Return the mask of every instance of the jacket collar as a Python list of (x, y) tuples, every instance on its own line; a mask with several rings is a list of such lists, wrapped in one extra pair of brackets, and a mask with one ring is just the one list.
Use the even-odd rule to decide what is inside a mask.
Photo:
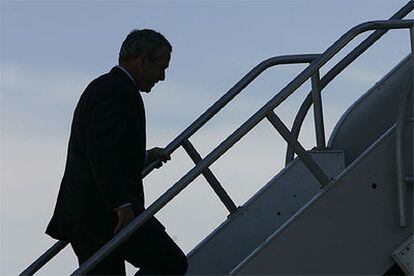
[(134, 78), (128, 71), (128, 70), (120, 65), (116, 65), (115, 68), (118, 68), (125, 73), (134, 84), (136, 84), (136, 80)]
[(114, 73), (120, 76), (131, 84), (135, 87), (138, 93), (140, 92), (136, 81), (130, 73), (124, 68), (119, 65), (115, 65), (111, 70), (110, 73)]

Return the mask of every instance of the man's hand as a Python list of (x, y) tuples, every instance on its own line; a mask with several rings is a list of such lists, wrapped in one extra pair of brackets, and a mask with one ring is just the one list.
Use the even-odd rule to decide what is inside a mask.
[(118, 218), (118, 223), (114, 231), (114, 234), (116, 234), (124, 227), (135, 218), (133, 210), (131, 206), (128, 206), (117, 209), (116, 211)]
[(160, 168), (163, 164), (164, 163), (171, 159), (170, 155), (164, 152), (166, 151), (162, 148), (155, 147), (147, 151), (147, 164), (150, 164), (158, 160), (159, 161), (156, 165), (156, 168)]

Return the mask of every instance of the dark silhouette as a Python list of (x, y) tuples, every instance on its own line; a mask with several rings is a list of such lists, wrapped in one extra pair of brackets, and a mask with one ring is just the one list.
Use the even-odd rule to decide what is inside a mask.
[[(110, 72), (99, 77), (90, 83), (81, 96), (74, 113), (68, 147), (66, 165), (53, 216), (45, 232), (53, 238), (70, 242), (80, 264), (84, 262), (106, 243), (121, 229), (144, 210), (144, 196), (141, 172), (146, 164), (159, 160), (158, 167), (171, 158), (160, 147), (146, 151), (145, 111), (140, 92), (150, 92), (154, 84), (165, 79), (165, 71), (169, 65), (172, 47), (162, 34), (151, 30), (134, 30), (124, 40), (119, 55), (119, 65), (114, 67)], [(139, 274), (184, 274), (187, 268), (187, 260), (183, 253), (165, 231), (164, 226), (153, 217), (115, 251), (92, 270), (89, 274), (125, 274), (124, 260), (139, 268)]]

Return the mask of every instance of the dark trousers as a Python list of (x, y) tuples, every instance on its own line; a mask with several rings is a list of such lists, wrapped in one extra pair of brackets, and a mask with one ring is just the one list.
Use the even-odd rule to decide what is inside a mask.
[[(185, 273), (187, 269), (187, 263), (186, 256), (165, 231), (163, 227), (159, 227), (151, 223), (147, 223), (132, 236), (128, 239), (118, 248), (87, 274), (96, 275), (126, 275), (124, 260), (141, 269), (135, 275), (165, 274), (176, 275), (181, 275)], [(98, 236), (79, 236), (71, 238), (70, 242), (73, 249), (78, 258), (79, 264), (83, 263), (105, 244), (112, 237)]]

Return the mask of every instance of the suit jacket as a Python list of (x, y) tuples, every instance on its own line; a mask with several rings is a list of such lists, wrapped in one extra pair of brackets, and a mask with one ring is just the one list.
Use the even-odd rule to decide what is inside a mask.
[[(144, 210), (144, 194), (141, 174), (144, 167), (146, 142), (145, 117), (144, 105), (137, 86), (121, 69), (114, 67), (110, 72), (99, 77), (90, 83), (81, 96), (74, 113), (68, 147), (66, 164), (53, 216), (46, 230), (47, 234), (54, 238), (62, 240), (70, 240), (70, 236), (87, 235), (112, 235), (118, 219), (113, 209), (130, 202), (134, 211), (137, 215)], [(148, 222), (156, 227), (160, 226), (158, 221), (153, 219)]]

